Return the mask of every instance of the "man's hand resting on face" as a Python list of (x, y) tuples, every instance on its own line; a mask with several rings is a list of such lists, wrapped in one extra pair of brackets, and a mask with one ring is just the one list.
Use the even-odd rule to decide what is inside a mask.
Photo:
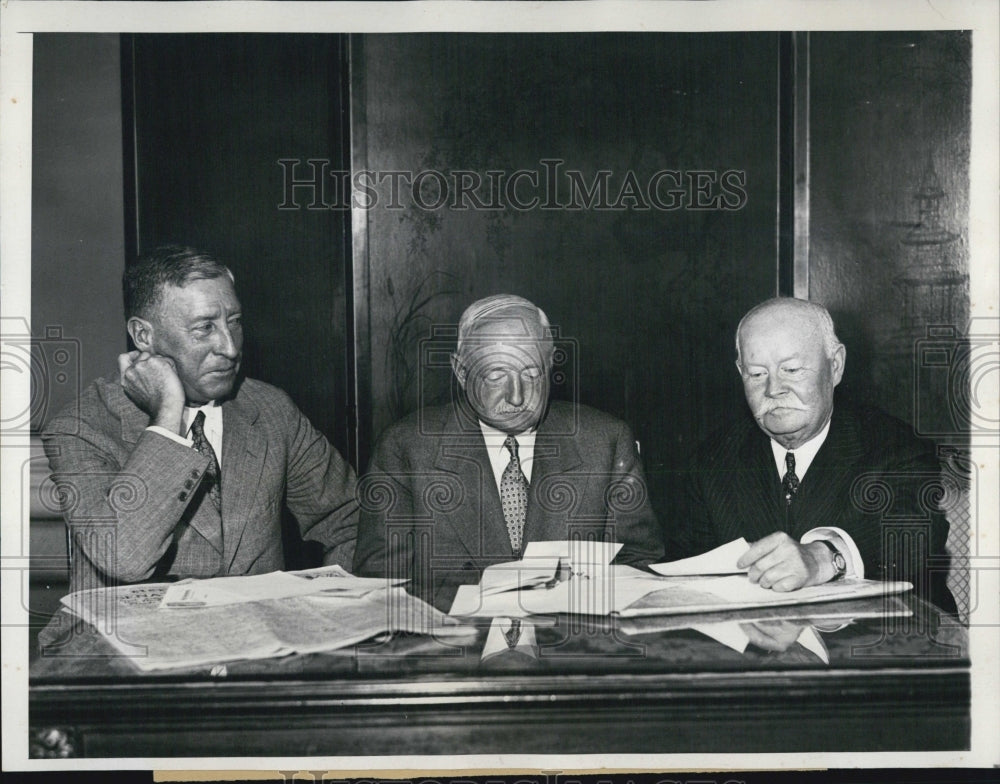
[(823, 543), (819, 541), (804, 545), (791, 538), (788, 534), (778, 531), (755, 542), (736, 564), (740, 569), (749, 567), (748, 577), (750, 581), (779, 592), (791, 591), (808, 586), (822, 584), (832, 579), (836, 572), (830, 560), (829, 551)]
[(179, 435), (185, 403), (185, 393), (173, 361), (169, 358), (142, 351), (135, 350), (119, 355), (118, 360), (121, 384), (127, 396), (152, 418), (150, 424), (161, 427)]

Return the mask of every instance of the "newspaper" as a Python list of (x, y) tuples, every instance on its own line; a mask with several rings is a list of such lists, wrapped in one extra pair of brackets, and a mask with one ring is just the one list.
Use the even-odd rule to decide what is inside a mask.
[(359, 598), (327, 593), (213, 606), (160, 608), (169, 583), (158, 583), (81, 591), (62, 598), (61, 603), (71, 612), (95, 627), (104, 639), (142, 671), (203, 666), (230, 661), (268, 658), (296, 653), (324, 652), (349, 646), (385, 632), (404, 632), (442, 636), (474, 634), (474, 629), (455, 621), (395, 585), (370, 592)]

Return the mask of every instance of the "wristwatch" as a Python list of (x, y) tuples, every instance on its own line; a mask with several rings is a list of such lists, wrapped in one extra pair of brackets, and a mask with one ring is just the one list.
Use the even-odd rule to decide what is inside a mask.
[(831, 581), (839, 580), (845, 576), (847, 568), (846, 560), (842, 553), (834, 546), (832, 542), (822, 539), (818, 540), (831, 551), (831, 559), (835, 572), (834, 576), (831, 579)]

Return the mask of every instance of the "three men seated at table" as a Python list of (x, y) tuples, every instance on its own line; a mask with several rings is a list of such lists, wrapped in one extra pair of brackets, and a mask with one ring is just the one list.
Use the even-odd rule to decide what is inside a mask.
[[(447, 611), (458, 585), (476, 582), (489, 564), (518, 559), (528, 542), (590, 537), (624, 544), (615, 562), (638, 566), (699, 553), (744, 535), (752, 544), (739, 562), (754, 582), (780, 592), (850, 576), (908, 580), (943, 609), (955, 611), (944, 568), (929, 569), (928, 555), (944, 555), (947, 524), (939, 510), (921, 508), (921, 486), (939, 474), (934, 452), (899, 420), (834, 399), (847, 356), (825, 308), (799, 299), (770, 299), (747, 312), (736, 332), (737, 363), (751, 414), (709, 438), (691, 463), (688, 498), (663, 532), (651, 508), (635, 440), (626, 423), (583, 405), (549, 400), (554, 340), (544, 311), (521, 297), (501, 294), (472, 303), (461, 316), (452, 368), (460, 390), (450, 405), (422, 409), (391, 426), (381, 437), (360, 486), (350, 466), (279, 389), (239, 375), (242, 346), (241, 312), (231, 272), (213, 257), (192, 249), (171, 246), (155, 250), (127, 269), (123, 278), (128, 331), (136, 349), (120, 356), (118, 376), (93, 382), (76, 406), (52, 420), (43, 437), (72, 535), (72, 590), (122, 582), (267, 572), (284, 567), (280, 521), (283, 502), (292, 511), (303, 537), (322, 543), (325, 563), (338, 563), (358, 574), (409, 578), (415, 593)], [(926, 520), (927, 538), (901, 536), (882, 520), (887, 516)], [(891, 506), (873, 508), (865, 494), (866, 481), (888, 489)]]

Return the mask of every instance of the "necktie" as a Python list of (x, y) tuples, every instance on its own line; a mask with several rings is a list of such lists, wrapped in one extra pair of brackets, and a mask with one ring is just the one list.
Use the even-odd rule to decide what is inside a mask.
[(522, 539), (526, 516), (528, 493), (528, 483), (521, 469), (518, 454), (518, 445), (514, 436), (508, 436), (503, 443), (512, 456), (502, 475), (500, 486), (502, 508), (512, 548), (515, 558), (520, 558), (522, 546)]
[(516, 647), (521, 635), (521, 620), (518, 618), (514, 618), (511, 622), (509, 629), (503, 633), (508, 647), (512, 649)]
[(786, 501), (786, 505), (790, 505), (793, 498), (799, 488), (800, 481), (795, 472), (795, 460), (794, 453), (790, 451), (786, 453), (785, 461), (786, 463), (786, 472), (782, 480), (782, 490)]
[(204, 432), (205, 413), (199, 410), (190, 429), (194, 449), (209, 458), (210, 462), (204, 481), (207, 482), (207, 492), (217, 511), (221, 511), (221, 468), (216, 455)]

